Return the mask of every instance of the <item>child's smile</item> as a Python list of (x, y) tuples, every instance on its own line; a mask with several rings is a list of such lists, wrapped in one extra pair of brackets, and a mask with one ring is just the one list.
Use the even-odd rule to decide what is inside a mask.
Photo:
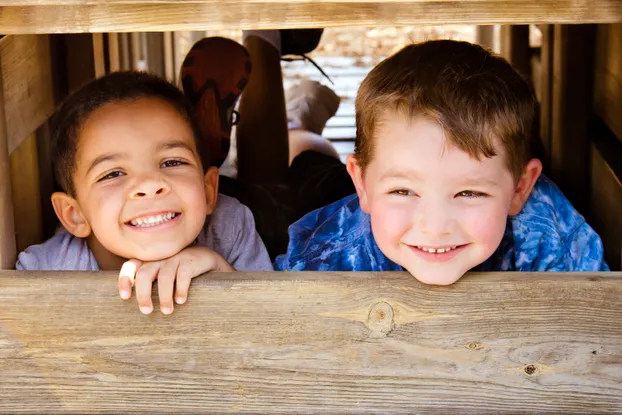
[(107, 251), (119, 257), (151, 261), (168, 258), (193, 243), (203, 227), (207, 216), (213, 208), (217, 192), (217, 169), (211, 169), (204, 175), (191, 128), (183, 117), (167, 102), (156, 99), (138, 99), (133, 101), (108, 104), (92, 113), (82, 127), (78, 149), (77, 165), (75, 175), (76, 197), (82, 214), (93, 231), (88, 243), (99, 244)]
[(436, 123), (424, 118), (410, 120), (401, 114), (387, 113), (375, 134), (372, 158), (364, 171), (358, 169), (357, 188), (363, 210), (370, 214), (373, 235), (380, 249), (387, 257), (405, 268), (418, 279), (428, 284), (451, 284), (465, 273), (490, 257), (499, 245), (505, 230), (507, 218), (515, 192), (514, 180), (504, 161), (503, 153), (500, 148), (497, 156), (477, 160), (447, 142), (442, 128)]

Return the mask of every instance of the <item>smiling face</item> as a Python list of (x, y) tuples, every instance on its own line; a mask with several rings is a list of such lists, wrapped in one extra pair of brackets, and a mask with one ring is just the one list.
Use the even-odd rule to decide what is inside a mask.
[(174, 255), (192, 243), (203, 228), (207, 215), (211, 213), (216, 202), (217, 186), (217, 169), (212, 168), (204, 175), (191, 128), (183, 117), (169, 104), (162, 99), (143, 98), (132, 101), (109, 103), (94, 112), (84, 122), (80, 131), (74, 180), (75, 186), (75, 202), (73, 207), (64, 209), (54, 204), (58, 215), (69, 219), (65, 227), (77, 236), (89, 237), (89, 244), (100, 264), (108, 259), (99, 257), (103, 250), (120, 258), (133, 258), (145, 261), (160, 260)]
[(373, 235), (381, 251), (389, 258), (406, 269), (423, 283), (445, 285), (457, 281), (464, 273), (488, 259), (498, 247), (504, 234), (508, 214), (517, 213), (522, 206), (522, 197), (505, 162), (503, 149), (497, 145), (497, 155), (489, 158), (483, 157), (478, 161), (448, 142), (441, 127), (436, 123), (424, 118), (409, 119), (398, 113), (387, 113), (377, 127), (374, 139), (373, 157), (363, 171), (353, 155), (348, 160), (348, 168), (356, 185), (362, 209), (370, 214)]

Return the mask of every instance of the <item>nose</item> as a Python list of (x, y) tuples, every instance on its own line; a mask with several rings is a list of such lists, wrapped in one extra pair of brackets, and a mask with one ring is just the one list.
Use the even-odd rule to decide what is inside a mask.
[(420, 204), (418, 211), (418, 222), (421, 233), (431, 238), (435, 238), (449, 235), (455, 230), (456, 224), (456, 219), (452, 208), (441, 201), (436, 201), (428, 200)]
[(170, 190), (168, 183), (161, 178), (163, 177), (159, 176), (146, 176), (138, 179), (137, 183), (130, 192), (130, 197), (133, 199), (140, 199), (151, 198), (167, 194)]

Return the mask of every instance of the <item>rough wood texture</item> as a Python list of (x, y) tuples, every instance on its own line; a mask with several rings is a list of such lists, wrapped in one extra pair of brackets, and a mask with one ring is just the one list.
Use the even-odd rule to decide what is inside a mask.
[(55, 108), (50, 51), (50, 41), (47, 35), (27, 35), (23, 36), (6, 36), (0, 39), (0, 45), (2, 79), (4, 86), (5, 109), (7, 122), (6, 126), (8, 137), (8, 149), (10, 154), (28, 137), (51, 116)]
[(555, 25), (554, 32), (552, 102), (552, 118), (550, 148), (550, 163), (552, 179), (580, 212), (585, 212), (589, 203), (588, 187), (589, 169), (589, 144), (587, 128), (589, 119), (593, 113), (592, 97), (595, 36), (595, 25)]
[(14, 211), (17, 251), (21, 251), (31, 245), (43, 242), (42, 208), (41, 204), (37, 147), (37, 135), (32, 133), (13, 153), (10, 157), (12, 188), (12, 194)]
[(596, 57), (594, 89), (594, 107), (599, 116), (604, 120), (621, 142), (622, 140), (622, 117), (619, 116), (622, 111), (622, 24), (616, 25), (599, 25), (597, 29)]
[(622, 2), (615, 0), (474, 0), (368, 1), (332, 0), (328, 1), (238, 0), (206, 0), (186, 1), (170, 0), (148, 1), (127, 0), (109, 1), (54, 0), (26, 1), (0, 0), (0, 25), (3, 33), (48, 33), (199, 30), (235, 28), (267, 28), (324, 27), (351, 25), (368, 26), (432, 23), (439, 24), (462, 23), (484, 24), (567, 23), (622, 23)]
[(45, 413), (353, 413), (612, 413), (622, 408), (622, 274), (473, 274), (449, 287), (424, 286), (405, 273), (254, 273), (214, 274), (194, 280), (188, 303), (178, 307), (173, 315), (140, 315), (135, 302), (119, 300), (114, 273), (24, 273), (0, 272), (0, 413)]
[(622, 204), (622, 143), (601, 123), (593, 123), (591, 130), (593, 143), (591, 147), (591, 173), (590, 177), (591, 185), (590, 205), (591, 209), (590, 223), (599, 234), (604, 243), (606, 259), (613, 270), (622, 270), (622, 216), (619, 211)]
[[(10, 164), (8, 147), (9, 141), (7, 133), (6, 117), (5, 112), (5, 101), (3, 97), (3, 86), (4, 82), (0, 82), (0, 269), (9, 269), (14, 267), (16, 256), (16, 247), (11, 185)], [(0, 52), (0, 68), (2, 67), (3, 61), (3, 57)]]

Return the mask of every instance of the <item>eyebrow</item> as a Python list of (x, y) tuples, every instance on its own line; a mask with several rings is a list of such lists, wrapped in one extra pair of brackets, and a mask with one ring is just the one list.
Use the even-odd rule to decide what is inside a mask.
[(128, 157), (128, 153), (105, 153), (95, 158), (90, 165), (86, 173), (87, 175), (98, 165), (104, 162), (111, 161), (113, 161)]
[(408, 172), (408, 173), (401, 171), (394, 171), (390, 170), (385, 173), (381, 176), (380, 180), (393, 179), (397, 178), (400, 179), (413, 179), (417, 180), (421, 178), (420, 177), (416, 172)]
[[(125, 158), (130, 156), (126, 153), (105, 153), (95, 158), (89, 167), (86, 174), (88, 175), (96, 166), (102, 163), (109, 161), (114, 161)], [(185, 149), (195, 154), (195, 152), (190, 145), (181, 140), (172, 140), (174, 141), (165, 142), (158, 145), (156, 149), (158, 151), (163, 151), (172, 149), (179, 148)]]
[[(395, 179), (407, 179), (420, 180), (420, 176), (415, 172), (389, 171), (381, 176), (380, 180)], [(493, 180), (481, 178), (467, 178), (459, 182), (460, 186), (483, 186), (498, 187), (499, 183)]]
[(156, 149), (157, 151), (161, 151), (180, 148), (185, 149), (193, 153), (193, 155), (196, 151), (189, 145), (185, 142), (181, 140), (171, 140), (173, 141), (164, 142), (159, 144)]

